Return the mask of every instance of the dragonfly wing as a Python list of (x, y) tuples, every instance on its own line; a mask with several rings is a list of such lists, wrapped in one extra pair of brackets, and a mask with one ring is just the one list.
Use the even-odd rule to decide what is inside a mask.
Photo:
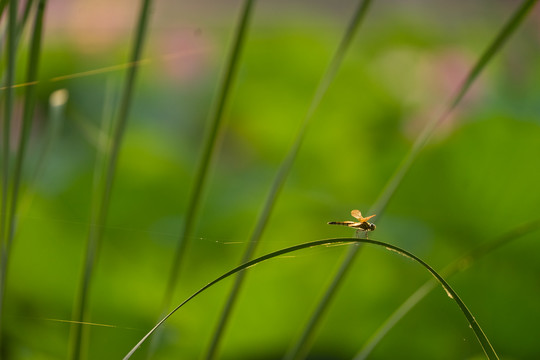
[(351, 211), (351, 215), (355, 218), (362, 221), (362, 215), (360, 211), (356, 209)]

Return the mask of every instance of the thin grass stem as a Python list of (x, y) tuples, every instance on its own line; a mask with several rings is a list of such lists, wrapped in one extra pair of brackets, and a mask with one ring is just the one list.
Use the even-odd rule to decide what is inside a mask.
[[(369, 7), (371, 0), (365, 0), (360, 2), (327, 69), (318, 85), (300, 129), (288, 153), (281, 164), (274, 180), (247, 246), (242, 258), (241, 262), (246, 262), (252, 258), (255, 252), (281, 190), (292, 167), (299, 151), (309, 124), (324, 95), (328, 89), (342, 63), (344, 57)], [(236, 278), (221, 315), (207, 352), (205, 358), (208, 360), (215, 358), (227, 324), (242, 287), (245, 277), (245, 273), (240, 273)]]
[(16, 36), (17, 12), (18, 0), (10, 0), (8, 8), (8, 25), (7, 36), (5, 85), (8, 87), (4, 94), (4, 117), (3, 132), (1, 188), (0, 221), (0, 325), (0, 352), (1, 354), (3, 345), (1, 340), (3, 336), (4, 312), (4, 305), (7, 275), (6, 273), (9, 260), (8, 245), (8, 215), (7, 217), (9, 198), (10, 154), (10, 145), (11, 125), (13, 113), (14, 101), (14, 91), (12, 88), (15, 79), (16, 65)]
[[(36, 91), (35, 86), (29, 86), (25, 88), (25, 97), (23, 109), (22, 127), (15, 161), (15, 165), (10, 196), (10, 203), (7, 215), (4, 233), (5, 239), (2, 243), (3, 250), (1, 267), (0, 269), (2, 282), (0, 285), (2, 289), (0, 302), (4, 303), (5, 292), (9, 266), (9, 262), (12, 244), (15, 234), (16, 218), (22, 174), (22, 169), (27, 148), (28, 139), (31, 128), (36, 99)], [(37, 80), (40, 57), (44, 11), (46, 0), (41, 0), (38, 6), (35, 18), (28, 63), (26, 82), (33, 82)], [(0, 305), (0, 312), (2, 310)]]
[[(445, 278), (448, 278), (456, 273), (464, 271), (481, 259), (495, 250), (515, 240), (540, 228), (540, 218), (536, 220), (523, 224), (494, 240), (481, 245), (462, 256), (450, 264), (443, 270), (438, 273)], [(415, 306), (428, 294), (436, 287), (437, 283), (432, 278), (419, 288), (396, 309), (372, 335), (353, 360), (362, 360), (366, 359), (377, 345), (396, 324)]]
[[(103, 230), (106, 224), (113, 184), (121, 145), (127, 123), (128, 116), (135, 88), (135, 81), (139, 66), (128, 67), (121, 99), (119, 111), (110, 148), (110, 155), (107, 160), (103, 183), (101, 189), (100, 200), (94, 213), (95, 217), (90, 224), (82, 275), (79, 291), (74, 308), (74, 320), (78, 322), (72, 328), (69, 359), (80, 359), (82, 352), (83, 328), (80, 323), (84, 322), (86, 316), (91, 282), (95, 265), (103, 237)], [(137, 22), (134, 42), (130, 59), (130, 63), (138, 63), (142, 55), (143, 46), (147, 31), (150, 14), (151, 0), (142, 0)]]
[[(177, 285), (181, 266), (187, 249), (188, 241), (194, 230), (198, 216), (199, 209), (208, 178), (209, 169), (215, 152), (217, 140), (221, 131), (224, 115), (238, 69), (241, 55), (248, 32), (254, 1), (250, 0), (244, 0), (230, 51), (226, 63), (224, 72), (209, 118), (209, 122), (201, 155), (188, 202), (183, 228), (179, 237), (169, 273), (161, 308), (161, 316), (168, 311)], [(152, 356), (160, 336), (156, 336), (153, 340), (149, 350), (148, 357)]]
[[(36, 85), (25, 87), (25, 89), (22, 124), (22, 129), (19, 140), (18, 149), (15, 161), (15, 165), (11, 193), (11, 199), (8, 217), (7, 252), (9, 255), (12, 242), (15, 234), (16, 220), (19, 198), (19, 194), (22, 177), (22, 171), (28, 144), (28, 140), (32, 126), (36, 99)], [(26, 80), (29, 83), (33, 83), (37, 80), (40, 61), (41, 46), (42, 40), (43, 20), (46, 3), (46, 0), (40, 0), (37, 11), (36, 11), (29, 56)]]
[[(523, 21), (537, 0), (526, 0), (522, 4), (498, 33), (495, 39), (482, 54), (464, 80), (451, 100), (447, 108), (440, 117), (429, 122), (415, 141), (411, 148), (386, 184), (369, 213), (376, 213), (379, 221), (387, 205), (399, 186), (402, 180), (419, 153), (430, 137), (437, 126), (446, 119), (452, 111), (460, 102), (474, 81), (492, 59), (500, 50), (509, 38)], [(348, 272), (358, 251), (362, 247), (353, 247), (349, 252), (337, 271), (335, 276), (323, 295), (302, 334), (299, 341), (293, 347), (295, 354), (288, 353), (285, 359), (289, 360), (296, 359), (303, 359), (308, 351), (317, 327), (323, 315), (337, 291), (343, 279)]]
[(331, 246), (339, 244), (368, 244), (382, 247), (389, 251), (394, 252), (413, 260), (423, 266), (440, 283), (447, 294), (458, 306), (468, 321), (471, 328), (475, 334), (488, 359), (498, 359), (497, 355), (486, 336), (472, 314), (453, 288), (428, 264), (413, 254), (401, 248), (394, 245), (379, 241), (367, 239), (353, 238), (333, 238), (308, 242), (278, 250), (249, 261), (238, 266), (222, 275), (201, 288), (176, 307), (155, 325), (128, 353), (123, 360), (129, 359), (140, 346), (171, 316), (188, 302), (209, 288), (227, 278), (246, 269), (273, 258), (299, 250), (321, 246)]
[[(24, 7), (21, 17), (21, 19), (19, 22), (17, 30), (17, 38), (19, 39), (21, 36), (25, 26), (30, 16), (30, 14), (34, 1), (35, 0), (27, 0)], [(38, 4), (38, 8), (39, 10), (39, 6)]]
[(221, 128), (224, 111), (228, 100), (238, 67), (241, 53), (247, 33), (252, 8), (253, 0), (245, 0), (231, 51), (227, 63), (224, 77), (217, 95), (217, 100), (210, 117), (210, 122), (204, 144), (203, 151), (196, 174), (193, 188), (191, 192), (186, 214), (183, 230), (178, 242), (171, 269), (163, 303), (164, 310), (170, 305), (172, 296), (176, 287), (180, 267), (187, 245), (187, 240), (191, 235), (194, 229), (202, 196), (208, 177), (208, 172), (215, 150), (217, 139)]
[(5, 8), (8, 2), (8, 0), (0, 0), (0, 17), (2, 16)]

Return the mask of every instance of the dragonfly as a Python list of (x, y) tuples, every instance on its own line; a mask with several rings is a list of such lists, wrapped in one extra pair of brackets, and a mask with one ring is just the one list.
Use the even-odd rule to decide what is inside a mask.
[(356, 218), (359, 221), (356, 221), (328, 222), (328, 224), (333, 225), (341, 225), (346, 226), (357, 229), (357, 231), (364, 231), (367, 239), (368, 231), (375, 231), (376, 225), (367, 221), (377, 215), (371, 215), (367, 217), (363, 217), (359, 210), (352, 210), (351, 213), (352, 217)]

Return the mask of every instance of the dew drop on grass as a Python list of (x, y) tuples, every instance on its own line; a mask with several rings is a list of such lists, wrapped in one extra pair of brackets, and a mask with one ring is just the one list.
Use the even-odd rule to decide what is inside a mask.
[(453, 299), (453, 298), (452, 294), (448, 291), (448, 288), (447, 290), (444, 286), (443, 288), (446, 292), (448, 297), (452, 299)]
[(403, 254), (402, 253), (393, 248), (389, 247), (385, 247), (387, 250), (395, 252), (399, 254)]
[(405, 253), (402, 252), (396, 249), (389, 247), (384, 247), (388, 250), (399, 254), (403, 256), (412, 260), (414, 260), (413, 258)]

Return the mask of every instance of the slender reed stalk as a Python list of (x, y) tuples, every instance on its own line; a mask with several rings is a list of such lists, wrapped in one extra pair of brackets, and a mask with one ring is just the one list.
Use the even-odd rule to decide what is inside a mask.
[[(470, 267), (476, 262), (485, 256), (497, 249), (520, 237), (540, 229), (540, 218), (536, 220), (523, 224), (494, 240), (481, 245), (469, 252), (450, 264), (443, 270), (438, 273), (446, 279), (456, 273), (464, 271)], [(437, 282), (430, 279), (413, 293), (410, 297), (403, 302), (371, 336), (353, 360), (362, 360), (366, 359), (377, 345), (396, 324), (415, 306), (428, 294), (436, 287)]]
[[(352, 41), (369, 7), (371, 0), (365, 0), (360, 2), (327, 69), (322, 78), (315, 92), (308, 110), (293, 144), (281, 165), (266, 199), (265, 203), (254, 230), (242, 258), (241, 262), (247, 262), (252, 258), (268, 221), (274, 205), (277, 199), (296, 158), (306, 133), (308, 125), (314, 113), (335, 76)], [(209, 360), (214, 359), (217, 355), (217, 351), (227, 324), (233, 310), (236, 301), (239, 295), (246, 274), (242, 271), (236, 278), (221, 315), (207, 352), (205, 358)]]
[[(501, 49), (509, 38), (523, 21), (537, 0), (525, 0), (499, 32), (494, 40), (482, 54), (464, 80), (451, 100), (448, 107), (439, 118), (435, 118), (429, 122), (415, 141), (413, 145), (387, 183), (369, 213), (376, 213), (378, 221), (381, 217), (388, 203), (419, 153), (439, 123), (444, 121), (460, 102), (474, 81), (492, 59)], [(284, 359), (288, 360), (305, 358), (308, 352), (316, 329), (325, 311), (336, 293), (343, 279), (349, 270), (358, 251), (362, 247), (352, 247), (337, 272), (333, 280), (323, 295), (303, 332), (301, 336)]]
[(6, 63), (4, 103), (4, 113), (2, 159), (2, 175), (0, 214), (0, 354), (2, 350), (2, 329), (4, 322), (4, 304), (7, 274), (6, 273), (9, 256), (8, 251), (8, 219), (7, 215), (9, 198), (10, 150), (11, 123), (12, 121), (14, 98), (14, 90), (11, 86), (14, 84), (16, 67), (16, 42), (17, 8), (18, 4), (17, 0), (10, 0), (8, 10), (8, 24), (6, 54)]
[(144, 41), (146, 36), (150, 13), (151, 0), (142, 0), (137, 22), (136, 31), (132, 52), (130, 56), (130, 61), (134, 66), (128, 67), (118, 115), (110, 148), (110, 155), (107, 161), (99, 203), (93, 213), (95, 217), (91, 223), (87, 240), (85, 259), (79, 292), (76, 299), (73, 318), (77, 323), (73, 325), (71, 337), (69, 359), (79, 359), (82, 354), (82, 344), (83, 332), (82, 323), (85, 318), (91, 282), (96, 261), (103, 237), (103, 230), (106, 223), (119, 153), (126, 126), (135, 86), (135, 82), (138, 69), (137, 65), (141, 58)]
[(36, 88), (40, 59), (44, 13), (46, 4), (46, 0), (40, 0), (36, 14), (33, 31), (29, 56), (26, 83), (31, 84), (25, 88), (25, 99), (23, 108), (22, 129), (19, 140), (18, 149), (15, 161), (15, 165), (11, 193), (11, 199), (8, 217), (7, 252), (9, 254), (11, 246), (15, 233), (16, 219), (23, 166), (28, 145), (28, 140), (32, 126), (34, 111), (36, 100)]
[[(254, 0), (245, 0), (243, 5), (226, 65), (223, 77), (210, 114), (209, 122), (201, 156), (186, 210), (186, 216), (174, 255), (161, 307), (161, 314), (165, 314), (169, 308), (176, 288), (183, 259), (188, 244), (188, 240), (192, 235), (197, 219), (202, 197), (208, 177), (208, 171), (214, 155), (217, 141), (223, 122), (223, 117), (233, 85), (239, 65), (241, 54), (247, 35), (253, 7)], [(158, 337), (152, 341), (148, 356), (152, 355), (157, 345)]]
[(28, 20), (34, 1), (35, 0), (27, 0), (24, 7), (21, 18), (18, 25), (17, 32), (18, 35), (17, 38), (21, 38), (20, 37), (25, 26)]
[(0, 16), (2, 15), (6, 6), (8, 2), (8, 0), (0, 0)]
[(458, 295), (446, 281), (428, 264), (413, 254), (399, 247), (383, 242), (374, 240), (355, 238), (335, 238), (329, 239), (313, 241), (289, 247), (264, 255), (240, 265), (222, 275), (201, 288), (176, 307), (160, 321), (132, 348), (124, 358), (126, 360), (130, 358), (134, 353), (167, 319), (188, 302), (209, 288), (221, 281), (237, 273), (260, 263), (279, 256), (299, 250), (321, 246), (328, 246), (340, 244), (369, 244), (383, 247), (389, 251), (394, 252), (411, 259), (423, 266), (441, 285), (451, 299), (454, 300), (468, 321), (471, 328), (475, 334), (488, 359), (499, 359), (491, 344), (472, 314)]
[[(2, 296), (1, 303), (4, 301), (9, 261), (12, 243), (15, 234), (16, 218), (19, 196), (19, 192), (21, 181), (22, 169), (26, 152), (28, 139), (31, 128), (36, 99), (36, 89), (35, 85), (30, 85), (25, 88), (25, 97), (22, 124), (22, 130), (19, 140), (18, 149), (16, 157), (11, 191), (10, 195), (11, 197), (5, 225), (3, 247), (2, 261), (0, 271), (2, 280), (0, 285), (2, 289), (0, 296)], [(47, 0), (41, 0), (38, 5), (35, 18), (28, 63), (26, 82), (28, 83), (35, 84), (37, 80), (40, 57), (44, 11)]]
[(224, 77), (217, 95), (217, 101), (213, 108), (210, 118), (210, 122), (204, 145), (203, 151), (195, 178), (194, 186), (191, 193), (186, 213), (186, 217), (182, 233), (179, 239), (173, 262), (171, 269), (163, 303), (163, 309), (166, 309), (170, 305), (172, 296), (176, 287), (180, 267), (187, 245), (187, 240), (192, 234), (196, 221), (203, 191), (208, 177), (208, 170), (215, 151), (216, 141), (221, 128), (224, 111), (226, 106), (237, 71), (241, 53), (247, 33), (254, 0), (246, 0), (244, 3), (239, 23), (236, 32), (231, 52), (228, 59)]
[[(14, 43), (15, 48), (18, 48), (18, 43), (22, 34), (24, 27), (27, 23), (33, 6), (34, 0), (27, 0), (24, 6), (22, 13), (21, 18), (19, 22), (16, 26), (16, 33)], [(1, 16), (6, 5), (8, 1), (6, 0), (2, 0), (0, 3), (0, 16)], [(2, 32), (0, 35), (0, 44), (4, 42), (5, 40), (6, 33)], [(2, 82), (3, 82), (5, 74), (2, 74)]]

